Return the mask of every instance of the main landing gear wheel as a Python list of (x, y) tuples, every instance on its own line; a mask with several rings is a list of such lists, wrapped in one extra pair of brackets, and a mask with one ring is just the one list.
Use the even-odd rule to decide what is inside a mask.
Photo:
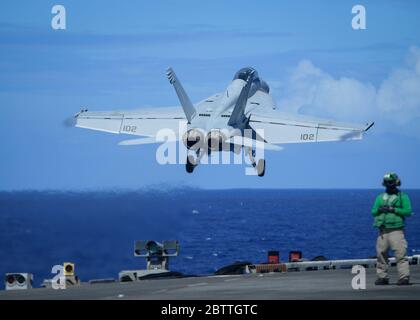
[(263, 177), (265, 173), (265, 159), (260, 159), (258, 162), (257, 166), (256, 167), (257, 173), (259, 177)]
[(192, 173), (193, 172), (196, 165), (192, 162), (194, 162), (194, 157), (190, 155), (190, 156), (187, 157), (186, 166), (186, 170), (188, 173)]

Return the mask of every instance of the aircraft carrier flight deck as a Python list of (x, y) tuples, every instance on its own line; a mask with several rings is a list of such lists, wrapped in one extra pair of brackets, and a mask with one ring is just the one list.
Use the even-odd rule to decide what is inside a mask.
[(188, 277), (184, 278), (144, 280), (121, 283), (99, 283), (95, 284), (85, 283), (62, 290), (56, 290), (49, 288), (43, 288), (15, 291), (0, 291), (0, 300), (13, 299), (142, 299), (176, 300), (181, 299), (318, 299), (420, 299), (420, 265), (411, 265), (411, 286), (396, 286), (397, 272), (395, 267), (390, 268), (391, 283), (386, 286), (375, 286), (374, 282), (376, 278), (375, 268), (366, 268), (366, 289), (356, 290), (352, 288), (351, 281), (354, 276), (349, 269), (286, 272), (272, 273), (216, 276)]

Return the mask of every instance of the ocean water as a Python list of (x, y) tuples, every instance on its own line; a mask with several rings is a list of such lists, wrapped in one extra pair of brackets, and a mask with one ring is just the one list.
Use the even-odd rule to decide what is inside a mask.
[[(133, 242), (140, 239), (157, 240), (176, 239), (180, 241), (181, 255), (170, 260), (170, 269), (187, 274), (209, 274), (222, 267), (236, 261), (266, 262), (268, 250), (279, 250), (282, 261), (286, 261), (290, 250), (302, 250), (304, 258), (310, 259), (321, 254), (329, 259), (367, 258), (375, 255), (376, 230), (372, 227), (373, 219), (369, 213), (378, 190), (213, 190), (182, 189), (163, 192), (155, 190), (127, 192), (0, 192), (0, 275), (9, 272), (32, 272), (35, 277), (35, 284), (39, 285), (43, 279), (51, 277), (51, 266), (67, 261), (75, 262), (77, 274), (84, 280), (103, 278), (116, 278), (120, 270), (145, 268), (145, 259), (133, 257)], [(409, 245), (408, 254), (420, 253), (420, 218), (415, 214), (407, 220), (406, 235)], [(420, 208), (420, 190), (408, 190), (414, 211)]]

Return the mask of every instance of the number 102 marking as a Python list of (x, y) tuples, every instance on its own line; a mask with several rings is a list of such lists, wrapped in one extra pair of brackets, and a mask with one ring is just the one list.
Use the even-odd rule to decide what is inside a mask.
[(311, 140), (315, 140), (315, 134), (308, 134), (304, 133), (306, 134), (301, 134), (300, 137), (300, 139), (306, 141)]

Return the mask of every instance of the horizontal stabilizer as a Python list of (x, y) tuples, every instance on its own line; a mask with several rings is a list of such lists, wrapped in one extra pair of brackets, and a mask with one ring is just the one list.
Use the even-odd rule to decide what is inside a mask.
[(271, 144), (261, 141), (257, 141), (253, 139), (247, 137), (235, 136), (225, 142), (229, 143), (246, 147), (276, 151), (280, 151), (284, 149), (283, 147), (276, 145)]
[(155, 138), (156, 137), (148, 137), (146, 138), (132, 139), (124, 140), (118, 143), (118, 145), (126, 145), (124, 146), (130, 145), (134, 145), (151, 144), (158, 143)]

